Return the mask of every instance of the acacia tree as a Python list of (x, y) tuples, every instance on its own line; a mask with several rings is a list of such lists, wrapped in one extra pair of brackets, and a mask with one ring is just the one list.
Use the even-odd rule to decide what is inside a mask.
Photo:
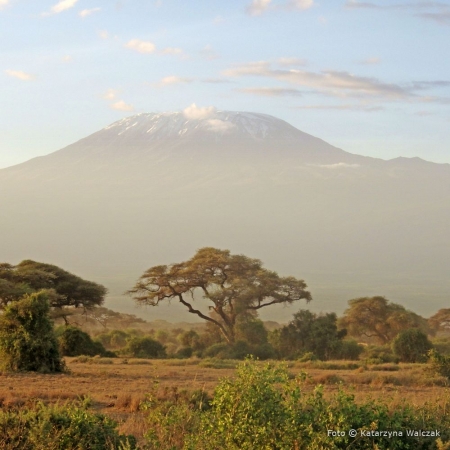
[[(311, 296), (304, 281), (291, 277), (280, 277), (277, 273), (263, 268), (260, 260), (241, 255), (231, 255), (229, 250), (223, 250), (207, 247), (201, 249), (188, 261), (175, 264), (154, 266), (146, 271), (129, 292), (139, 304), (157, 306), (160, 302), (177, 298), (189, 311), (217, 327), (228, 343), (232, 344), (235, 340), (235, 327), (237, 322), (256, 316), (259, 309), (276, 304), (289, 304), (302, 299), (310, 302)], [(209, 311), (206, 313), (194, 307), (194, 303), (199, 301), (200, 296), (207, 302)]]
[(105, 287), (97, 283), (85, 280), (57, 266), (30, 260), (25, 260), (15, 266), (7, 263), (0, 263), (0, 309), (4, 309), (9, 304), (20, 299), (25, 295), (40, 291), (45, 289), (50, 306), (57, 310), (67, 323), (67, 307), (81, 307), (89, 309), (102, 304), (107, 291)]
[(350, 307), (345, 311), (344, 315), (339, 322), (341, 328), (346, 328), (349, 335), (356, 337), (363, 337), (376, 340), (379, 344), (385, 344), (391, 341), (402, 331), (411, 328), (417, 328), (429, 334), (430, 330), (428, 325), (426, 319), (413, 312), (406, 309), (401, 305), (389, 302), (386, 298), (379, 296), (374, 297), (366, 297), (349, 300)]

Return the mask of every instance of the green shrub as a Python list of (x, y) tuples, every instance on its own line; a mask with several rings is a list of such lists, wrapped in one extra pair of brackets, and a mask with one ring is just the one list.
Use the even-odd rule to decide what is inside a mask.
[(369, 346), (364, 349), (364, 353), (362, 354), (362, 358), (366, 364), (372, 364), (393, 363), (397, 363), (400, 361), (399, 357), (393, 354), (392, 349), (388, 344), (383, 346)]
[(64, 356), (77, 356), (82, 355), (93, 356), (97, 355), (104, 356), (114, 356), (113, 352), (108, 352), (100, 342), (93, 341), (89, 334), (74, 326), (62, 326), (57, 329), (57, 334), (59, 345), (59, 351)]
[(433, 374), (442, 376), (450, 380), (450, 356), (445, 356), (440, 354), (435, 350), (433, 349), (428, 352), (429, 364), (428, 370)]
[(142, 338), (136, 337), (129, 339), (127, 347), (125, 347), (124, 352), (127, 355), (138, 358), (165, 358), (166, 354), (164, 346), (159, 342), (149, 337), (144, 337)]
[(216, 343), (207, 348), (202, 352), (202, 356), (208, 358), (212, 358), (216, 357), (219, 353), (226, 351), (228, 349), (229, 345), (224, 343)]
[(7, 306), (4, 312), (0, 317), (0, 358), (3, 369), (17, 371), (60, 372), (64, 370), (64, 365), (60, 357), (57, 340), (54, 332), (53, 325), (49, 318), (50, 307), (47, 296), (43, 291), (26, 296), (22, 299), (14, 302)]
[(402, 362), (425, 362), (427, 358), (427, 352), (432, 348), (432, 344), (428, 339), (426, 334), (416, 328), (401, 331), (394, 340), (392, 346), (394, 354), (398, 356)]
[(136, 443), (133, 437), (120, 435), (117, 431), (115, 422), (103, 415), (89, 412), (86, 407), (73, 404), (48, 406), (38, 402), (34, 407), (22, 408), (18, 410), (0, 411), (0, 445), (2, 450), (93, 450), (136, 449)]
[(433, 339), (432, 342), (433, 347), (435, 348), (437, 352), (443, 355), (445, 355), (450, 356), (450, 339), (448, 338), (439, 338), (437, 339)]
[(350, 360), (358, 360), (360, 356), (364, 351), (364, 347), (353, 340), (343, 340), (337, 347), (334, 355), (333, 355), (335, 359)]
[(177, 358), (181, 359), (190, 358), (193, 354), (193, 349), (190, 347), (183, 347), (177, 351), (174, 356)]
[[(251, 450), (255, 449), (280, 450), (327, 450), (351, 448), (373, 450), (428, 449), (435, 448), (435, 438), (429, 437), (414, 438), (407, 436), (406, 429), (440, 429), (442, 439), (448, 441), (450, 434), (450, 415), (445, 406), (433, 405), (415, 407), (404, 404), (391, 411), (383, 402), (369, 401), (356, 404), (354, 396), (341, 390), (325, 399), (321, 385), (312, 392), (303, 389), (304, 374), (292, 381), (284, 365), (263, 365), (250, 361), (238, 365), (236, 379), (225, 379), (220, 382), (215, 391), (211, 410), (202, 413), (198, 429), (193, 430), (184, 447), (173, 447), (194, 450)], [(361, 431), (366, 431), (393, 430), (402, 431), (403, 435), (394, 437), (381, 436), (375, 437), (361, 435)], [(340, 436), (331, 436), (327, 430), (346, 432)], [(357, 436), (349, 437), (349, 429), (357, 430)]]

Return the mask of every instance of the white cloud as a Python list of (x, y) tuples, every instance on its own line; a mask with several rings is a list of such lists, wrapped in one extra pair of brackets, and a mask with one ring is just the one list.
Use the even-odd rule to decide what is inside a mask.
[(182, 48), (168, 47), (161, 51), (162, 54), (169, 55), (181, 55), (183, 52)]
[(209, 126), (208, 129), (212, 131), (225, 133), (226, 132), (230, 131), (236, 127), (236, 125), (230, 122), (225, 121), (218, 119), (211, 119), (207, 121), (207, 122)]
[(257, 95), (274, 97), (275, 96), (300, 96), (303, 94), (298, 90), (294, 89), (280, 88), (261, 87), (259, 88), (248, 88), (236, 89), (240, 92)]
[(206, 119), (210, 117), (214, 114), (216, 110), (214, 106), (206, 107), (197, 107), (195, 103), (193, 103), (193, 104), (183, 110), (183, 113), (186, 118), (195, 120), (198, 119)]
[(114, 100), (116, 97), (118, 93), (118, 91), (114, 89), (108, 89), (104, 95), (103, 96), (104, 99), (109, 100)]
[(175, 76), (168, 76), (163, 78), (162, 78), (158, 84), (160, 86), (165, 86), (178, 84), (189, 83), (193, 81), (191, 78), (186, 78)]
[(101, 8), (97, 7), (95, 8), (89, 9), (85, 9), (79, 12), (79, 16), (83, 18), (93, 14), (101, 10)]
[(133, 111), (134, 109), (135, 108), (131, 105), (126, 103), (122, 100), (120, 100), (110, 105), (111, 108), (116, 110), (125, 111)]
[(247, 11), (250, 15), (254, 16), (258, 16), (264, 13), (269, 7), (272, 0), (253, 0), (251, 4), (247, 7)]
[(284, 3), (276, 5), (272, 5), (272, 0), (253, 0), (251, 4), (248, 5), (246, 9), (247, 13), (253, 16), (260, 16), (268, 10), (306, 10), (314, 6), (314, 0), (288, 0)]
[(21, 80), (24, 81), (29, 81), (34, 79), (35, 78), (34, 75), (29, 74), (22, 71), (10, 70), (5, 70), (5, 73), (10, 76)]
[(216, 53), (211, 45), (207, 45), (200, 51), (200, 55), (205, 59), (209, 60), (213, 60), (219, 58), (219, 55)]
[(79, 0), (63, 0), (53, 6), (50, 10), (50, 12), (46, 12), (41, 15), (46, 16), (54, 14), (58, 14), (69, 9), (73, 8), (78, 1)]
[(108, 31), (104, 30), (100, 30), (99, 32), (98, 30), (98, 34), (100, 38), (105, 40), (108, 39), (109, 35)]
[(334, 71), (330, 70), (321, 72), (315, 72), (292, 69), (288, 70), (276, 69), (271, 68), (270, 62), (266, 61), (259, 61), (235, 67), (224, 72), (224, 75), (231, 77), (252, 76), (261, 76), (286, 82), (290, 84), (299, 85), (324, 94), (333, 96), (342, 97), (352, 96), (361, 97), (379, 97), (391, 99), (409, 98), (413, 95), (408, 89), (397, 84), (386, 83), (374, 78), (364, 77), (359, 76), (343, 71)]
[(137, 52), (146, 54), (147, 53), (152, 53), (154, 52), (156, 48), (154, 44), (148, 41), (144, 41), (137, 39), (132, 39), (124, 46), (126, 47), (133, 50), (137, 51)]
[(4, 7), (8, 5), (10, 0), (0, 0), (0, 10)]
[(283, 58), (278, 58), (277, 63), (282, 66), (306, 66), (307, 64), (306, 60), (294, 57), (281, 57)]
[(314, 5), (314, 1), (312, 0), (290, 0), (288, 3), (288, 7), (294, 8), (296, 9), (305, 10), (310, 8)]
[(329, 110), (350, 111), (354, 111), (373, 112), (380, 111), (384, 109), (383, 107), (379, 106), (374, 106), (363, 104), (342, 104), (338, 105), (304, 105), (295, 108), (297, 109), (320, 110)]
[(361, 64), (368, 65), (376, 65), (381, 63), (381, 59), (378, 57), (370, 57), (366, 59), (362, 61), (361, 60)]

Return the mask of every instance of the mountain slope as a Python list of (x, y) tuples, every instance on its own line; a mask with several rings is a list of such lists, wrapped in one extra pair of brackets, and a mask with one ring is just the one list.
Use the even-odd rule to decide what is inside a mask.
[[(16, 262), (27, 257), (52, 262), (106, 284), (116, 296), (131, 286), (142, 271), (152, 265), (187, 259), (201, 246), (215, 246), (261, 258), (269, 268), (304, 278), (311, 287), (314, 299), (311, 308), (343, 311), (347, 298), (373, 294), (388, 295), (395, 301), (400, 301), (421, 312), (430, 308), (430, 314), (448, 301), (450, 251), (450, 165), (430, 163), (416, 158), (400, 158), (388, 161), (351, 154), (300, 131), (283, 121), (264, 114), (217, 111), (203, 119), (188, 119), (181, 113), (143, 114), (123, 119), (59, 151), (0, 171), (0, 224), (2, 260)], [(267, 311), (273, 320), (286, 320), (293, 311), (289, 310)], [(161, 317), (163, 309), (152, 309), (150, 318)], [(179, 315), (176, 320), (186, 320), (186, 315)]]

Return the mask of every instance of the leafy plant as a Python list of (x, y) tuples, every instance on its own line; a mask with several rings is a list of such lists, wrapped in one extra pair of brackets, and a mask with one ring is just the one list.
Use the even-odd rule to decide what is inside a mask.
[(53, 325), (49, 318), (50, 307), (46, 293), (42, 291), (26, 296), (22, 299), (14, 302), (6, 306), (4, 313), (0, 317), (0, 357), (3, 368), (7, 370), (15, 371), (61, 372), (64, 368), (64, 364), (60, 357), (57, 340), (54, 332)]
[(0, 449), (5, 450), (114, 450), (136, 449), (136, 441), (134, 437), (120, 435), (117, 431), (115, 422), (103, 415), (89, 412), (86, 406), (73, 404), (46, 406), (42, 403), (38, 403), (33, 407), (23, 408), (16, 410), (0, 411)]

